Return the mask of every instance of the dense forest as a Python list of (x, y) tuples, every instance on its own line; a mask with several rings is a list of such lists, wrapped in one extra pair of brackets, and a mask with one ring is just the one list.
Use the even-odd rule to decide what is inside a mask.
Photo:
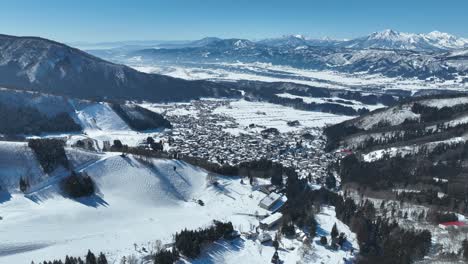
[(75, 132), (83, 130), (67, 113), (61, 113), (51, 117), (44, 115), (34, 108), (28, 107), (8, 106), (4, 104), (0, 103), (0, 134), (14, 135), (19, 134), (31, 134), (35, 135), (43, 133), (62, 132)]
[[(313, 190), (307, 187), (307, 179), (299, 179), (295, 173), (288, 173), (286, 192), (288, 199), (287, 203), (283, 210), (286, 221), (293, 221), (296, 225), (307, 228), (312, 236), (315, 235), (316, 222), (314, 218), (314, 214), (321, 205), (331, 205), (335, 207), (337, 217), (351, 228), (351, 229), (357, 236), (360, 248), (360, 255), (358, 258), (359, 263), (386, 263), (390, 264), (397, 263), (408, 264), (424, 257), (429, 251), (431, 244), (431, 233), (426, 230), (419, 231), (402, 229), (397, 223), (381, 217), (376, 216), (376, 210), (372, 202), (368, 201), (359, 205), (355, 203), (353, 199), (342, 196), (332, 191), (322, 188), (318, 190)], [(332, 237), (337, 237), (338, 240), (337, 232), (332, 230)], [(286, 222), (285, 227), (289, 226)]]

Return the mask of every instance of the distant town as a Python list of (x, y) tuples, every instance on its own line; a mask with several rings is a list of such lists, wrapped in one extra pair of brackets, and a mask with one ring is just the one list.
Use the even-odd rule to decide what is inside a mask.
[[(173, 129), (165, 133), (161, 138), (169, 152), (206, 159), (213, 163), (234, 165), (247, 161), (266, 159), (280, 163), (285, 166), (295, 168), (300, 177), (309, 177), (320, 183), (326, 175), (326, 169), (329, 163), (335, 160), (335, 155), (323, 152), (325, 141), (322, 136), (319, 128), (296, 129), (290, 132), (281, 133), (275, 128), (269, 128), (253, 123), (246, 127), (240, 127), (232, 117), (212, 112), (217, 108), (228, 105), (230, 101), (218, 100), (197, 100), (188, 105), (181, 104), (175, 105), (165, 105), (165, 117), (173, 124)], [(185, 110), (193, 112), (193, 106), (199, 111), (197, 116), (174, 114), (175, 107), (178, 112)], [(292, 126), (296, 124), (289, 122)]]

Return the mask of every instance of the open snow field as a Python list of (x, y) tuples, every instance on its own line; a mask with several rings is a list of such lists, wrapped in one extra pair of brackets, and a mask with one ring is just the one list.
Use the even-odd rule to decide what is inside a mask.
[[(335, 124), (349, 119), (353, 117), (319, 112), (297, 110), (289, 107), (263, 102), (254, 102), (243, 100), (239, 100), (235, 101), (231, 101), (229, 105), (217, 108), (212, 113), (226, 115), (234, 118), (241, 128), (248, 127), (251, 123), (269, 128), (276, 128), (281, 132), (287, 132), (302, 129), (306, 127), (323, 127), (329, 124)], [(301, 125), (292, 127), (287, 125), (287, 121), (295, 121), (295, 120), (299, 121)]]

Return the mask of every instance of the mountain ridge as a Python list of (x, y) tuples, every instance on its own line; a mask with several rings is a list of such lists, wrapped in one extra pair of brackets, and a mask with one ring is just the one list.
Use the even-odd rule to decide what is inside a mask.
[(127, 66), (110, 62), (83, 51), (58, 42), (39, 37), (24, 37), (5, 35), (0, 35), (0, 86), (12, 88), (50, 93), (88, 99), (92, 98), (152, 100), (168, 100), (191, 99), (203, 96), (220, 96), (229, 95), (229, 92), (212, 83), (204, 81), (189, 81), (156, 74), (146, 74), (135, 70)]

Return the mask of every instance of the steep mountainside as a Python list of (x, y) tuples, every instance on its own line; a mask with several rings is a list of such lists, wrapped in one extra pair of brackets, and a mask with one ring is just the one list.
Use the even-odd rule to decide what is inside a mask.
[(201, 81), (187, 81), (160, 75), (142, 73), (125, 66), (108, 62), (66, 45), (41, 38), (31, 37), (20, 37), (0, 35), (0, 85), (4, 86), (83, 98), (143, 99), (148, 100), (168, 100), (189, 99), (204, 96), (225, 96), (231, 93), (212, 83)]

